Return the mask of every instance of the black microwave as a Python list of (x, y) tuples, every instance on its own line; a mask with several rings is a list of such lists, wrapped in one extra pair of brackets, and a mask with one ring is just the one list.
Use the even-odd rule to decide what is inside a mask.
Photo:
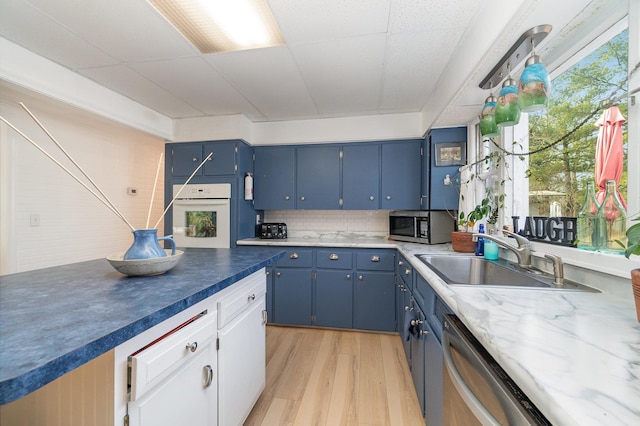
[(391, 211), (389, 215), (389, 238), (394, 240), (427, 244), (438, 244), (451, 242), (451, 232), (455, 230), (455, 220), (445, 211)]

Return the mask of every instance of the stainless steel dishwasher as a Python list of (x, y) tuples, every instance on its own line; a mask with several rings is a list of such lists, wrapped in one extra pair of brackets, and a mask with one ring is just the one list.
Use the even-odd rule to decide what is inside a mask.
[(481, 425), (552, 425), (476, 339), (455, 315), (446, 315), (444, 319), (442, 340), (443, 354), (443, 392), (443, 422), (445, 426), (458, 425), (462, 426)]

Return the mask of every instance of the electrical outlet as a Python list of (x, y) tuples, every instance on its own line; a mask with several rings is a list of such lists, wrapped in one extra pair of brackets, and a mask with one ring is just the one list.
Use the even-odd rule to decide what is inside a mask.
[(30, 217), (30, 226), (32, 227), (36, 227), (40, 226), (40, 218), (39, 214), (31, 214)]
[(128, 187), (127, 190), (127, 194), (132, 196), (136, 196), (138, 193), (138, 189), (134, 187)]

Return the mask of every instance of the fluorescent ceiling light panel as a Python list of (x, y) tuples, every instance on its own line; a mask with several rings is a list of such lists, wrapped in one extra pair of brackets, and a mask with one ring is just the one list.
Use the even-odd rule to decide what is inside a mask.
[(277, 23), (266, 0), (148, 0), (148, 2), (203, 54), (283, 45), (285, 42)]

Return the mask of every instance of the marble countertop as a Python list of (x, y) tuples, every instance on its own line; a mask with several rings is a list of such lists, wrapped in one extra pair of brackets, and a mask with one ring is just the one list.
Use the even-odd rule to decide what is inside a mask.
[(640, 424), (640, 325), (636, 319), (630, 280), (565, 265), (565, 277), (599, 289), (601, 293), (590, 293), (535, 289), (484, 288), (447, 285), (414, 255), (422, 253), (443, 253), (456, 255), (447, 244), (430, 246), (392, 241), (382, 237), (367, 235), (354, 235), (344, 238), (340, 235), (330, 235), (319, 238), (310, 235), (279, 241), (274, 244), (272, 240), (246, 241), (246, 244), (296, 246), (379, 247), (398, 248), (420, 274), (427, 279), (440, 296), (552, 423), (558, 425), (623, 425)]
[(273, 247), (242, 247), (234, 249), (185, 249), (185, 253), (176, 267), (162, 275), (146, 277), (127, 277), (114, 270), (106, 259), (102, 259), (8, 275), (0, 277), (0, 404), (8, 403), (31, 392), (104, 353), (144, 331), (257, 271), (284, 255), (283, 250)]

